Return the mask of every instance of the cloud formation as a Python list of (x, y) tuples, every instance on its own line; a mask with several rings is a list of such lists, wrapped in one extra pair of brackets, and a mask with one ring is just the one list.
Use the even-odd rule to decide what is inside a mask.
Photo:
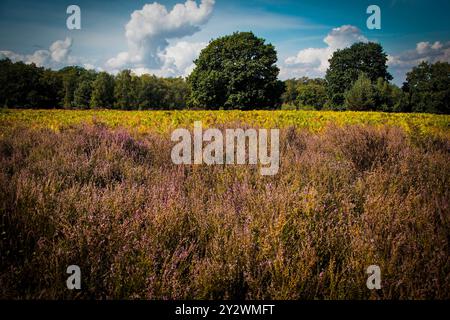
[(397, 55), (388, 55), (388, 64), (390, 67), (404, 69), (409, 69), (423, 61), (427, 61), (431, 63), (434, 63), (439, 61), (444, 62), (450, 62), (450, 42), (442, 43), (438, 41), (431, 43), (427, 41), (417, 43), (415, 49), (406, 51)]
[(195, 66), (193, 62), (199, 55), (201, 50), (208, 44), (205, 42), (191, 42), (181, 41), (173, 45), (168, 46), (165, 51), (159, 53), (159, 57), (163, 64), (160, 68), (154, 69), (143, 67), (130, 68), (135, 74), (140, 75), (147, 73), (162, 77), (174, 77), (181, 76), (186, 77), (191, 73)]
[(199, 55), (201, 50), (207, 46), (207, 42), (198, 42), (192, 43), (184, 41), (180, 41), (174, 45), (167, 48), (163, 54), (161, 58), (164, 62), (162, 69), (166, 76), (175, 76), (179, 75), (184, 76), (188, 76), (193, 70), (195, 66), (193, 62)]
[[(201, 0), (199, 6), (194, 0), (188, 0), (183, 4), (177, 4), (169, 11), (162, 5), (156, 2), (149, 4), (145, 4), (141, 10), (137, 10), (132, 13), (130, 21), (125, 25), (125, 34), (128, 46), (128, 51), (122, 52), (115, 57), (108, 60), (105, 66), (112, 71), (124, 68), (128, 68), (135, 69), (139, 74), (139, 70), (153, 70), (153, 73), (170, 73), (183, 75), (188, 67), (193, 62), (186, 59), (192, 59), (194, 51), (198, 55), (198, 48), (203, 46), (202, 42), (190, 44), (186, 42), (182, 42), (171, 46), (169, 44), (169, 39), (178, 39), (183, 37), (192, 35), (200, 30), (200, 26), (206, 23), (212, 14), (215, 0)], [(181, 51), (176, 50), (185, 50), (185, 52)], [(186, 58), (182, 56), (185, 54)]]
[(368, 40), (357, 27), (350, 25), (344, 25), (340, 27), (333, 28), (323, 40), (327, 46), (324, 48), (308, 48), (301, 50), (294, 56), (288, 57), (280, 67), (280, 76), (282, 79), (305, 76), (312, 77), (323, 77), (329, 65), (328, 61), (331, 57), (334, 51), (347, 47), (357, 42), (367, 42)]
[(405, 51), (398, 54), (388, 55), (388, 62), (389, 70), (393, 75), (396, 83), (400, 85), (406, 78), (406, 73), (419, 64), (424, 61), (432, 63), (439, 62), (437, 61), (450, 63), (450, 41), (443, 43), (439, 41), (432, 43), (428, 41), (424, 41), (416, 44), (414, 49)]
[(27, 55), (16, 53), (12, 51), (0, 51), (0, 59), (7, 58), (14, 62), (21, 61), (28, 64), (34, 63), (40, 67), (44, 67), (56, 69), (64, 66), (68, 64), (74, 64), (76, 61), (76, 59), (70, 56), (71, 49), (72, 43), (72, 39), (68, 37), (64, 40), (58, 40), (51, 44), (48, 50), (36, 50), (33, 54)]

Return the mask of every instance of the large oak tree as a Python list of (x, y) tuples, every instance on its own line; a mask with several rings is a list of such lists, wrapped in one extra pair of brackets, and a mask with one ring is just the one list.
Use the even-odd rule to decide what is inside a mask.
[(221, 108), (228, 109), (257, 109), (271, 108), (279, 105), (281, 95), (283, 91), (283, 83), (277, 79), (279, 70), (276, 64), (277, 54), (273, 45), (265, 43), (264, 39), (258, 38), (251, 32), (238, 32), (211, 41), (207, 47), (201, 51), (199, 58), (195, 62), (196, 67), (188, 78), (191, 89), (190, 106), (195, 107), (217, 109)]
[(387, 81), (391, 80), (392, 76), (387, 70), (387, 55), (380, 44), (371, 42), (367, 43), (360, 42), (354, 44), (348, 48), (337, 50), (333, 55), (329, 61), (330, 65), (326, 73), (327, 89), (328, 96), (333, 107), (337, 107), (342, 106), (345, 98), (344, 93), (351, 88), (353, 84), (362, 72), (369, 78), (372, 83), (376, 82), (380, 78)]

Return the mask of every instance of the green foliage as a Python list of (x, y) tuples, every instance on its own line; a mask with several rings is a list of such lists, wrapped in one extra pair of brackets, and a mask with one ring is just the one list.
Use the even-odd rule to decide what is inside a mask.
[(348, 110), (357, 111), (364, 111), (373, 110), (375, 106), (375, 97), (373, 88), (370, 80), (365, 73), (361, 73), (358, 78), (354, 83), (352, 87), (344, 93), (345, 100), (345, 104)]
[(95, 71), (89, 71), (83, 70), (82, 74), (78, 79), (78, 84), (76, 89), (74, 93), (74, 98), (72, 104), (74, 108), (88, 109), (90, 107), (90, 103), (93, 83), (96, 77)]
[[(148, 110), (161, 109), (170, 110), (190, 108), (227, 109), (266, 109), (270, 107), (279, 107), (284, 110), (346, 110), (373, 110), (389, 112), (409, 112), (450, 113), (450, 64), (440, 62), (433, 64), (423, 62), (408, 73), (402, 89), (388, 82), (392, 78), (386, 69), (386, 55), (380, 45), (372, 43), (358, 43), (349, 48), (337, 51), (330, 60), (330, 66), (325, 79), (311, 79), (304, 77), (281, 82), (277, 80), (276, 53), (273, 46), (256, 37), (251, 33), (235, 33), (235, 34), (214, 40), (205, 48), (197, 61), (197, 67), (186, 82), (183, 78), (161, 78), (146, 74), (138, 76), (127, 70), (123, 70), (115, 77), (104, 72), (99, 73), (76, 66), (71, 66), (55, 71), (20, 62), (13, 63), (8, 59), (0, 59), (0, 107), (11, 108), (65, 108), (69, 109), (104, 108), (113, 108), (129, 110)], [(367, 79), (354, 85), (362, 71)]]
[[(55, 103), (58, 99), (62, 84), (58, 75), (53, 77), (49, 75), (49, 71), (39, 68), (34, 64), (26, 64), (22, 62), (13, 63), (8, 59), (0, 60), (0, 107), (27, 108), (39, 105), (41, 106), (47, 103)], [(48, 97), (46, 94), (48, 92), (54, 96)]]
[(326, 73), (327, 91), (330, 102), (334, 107), (338, 107), (343, 104), (345, 98), (344, 93), (351, 88), (353, 84), (358, 78), (361, 72), (365, 73), (371, 82), (375, 82), (379, 78), (389, 81), (392, 77), (387, 70), (387, 56), (380, 44), (368, 42), (370, 43), (354, 43), (351, 47), (335, 51), (330, 61), (330, 65)]
[(323, 84), (309, 83), (297, 88), (298, 94), (296, 99), (298, 107), (301, 108), (307, 106), (313, 106), (318, 110), (322, 109), (326, 102), (327, 98), (326, 88)]
[(49, 69), (45, 69), (42, 73), (40, 79), (40, 85), (37, 87), (41, 89), (40, 93), (42, 98), (37, 104), (32, 104), (28, 107), (33, 107), (38, 106), (41, 108), (52, 108), (62, 106), (63, 93), (62, 86), (62, 75)]
[(137, 101), (138, 109), (142, 110), (155, 109), (165, 109), (167, 110), (182, 109), (186, 108), (187, 98), (189, 95), (189, 88), (185, 80), (181, 78), (167, 78), (165, 79), (145, 74), (138, 79), (137, 84)]
[(380, 111), (389, 112), (400, 112), (405, 111), (405, 99), (404, 95), (402, 91), (397, 85), (391, 84), (385, 80), (381, 78), (379, 78), (374, 86), (374, 97), (376, 110)]
[(189, 86), (185, 80), (181, 78), (166, 78), (162, 79), (163, 97), (161, 104), (159, 104), (159, 107), (164, 106), (165, 109), (173, 110), (176, 109), (183, 109), (187, 108), (187, 98), (190, 94), (190, 90)]
[(283, 104), (295, 106), (295, 109), (299, 109), (306, 110), (315, 109), (319, 110), (323, 108), (327, 100), (326, 87), (326, 82), (322, 79), (318, 78), (314, 79), (311, 79), (307, 77), (303, 77), (298, 79), (289, 79), (285, 81), (285, 87), (286, 89), (282, 96), (282, 100)]
[(70, 66), (64, 68), (59, 71), (62, 77), (63, 93), (64, 91), (63, 106), (65, 108), (70, 108), (75, 107), (74, 102), (75, 92), (78, 86), (79, 80), (86, 71), (86, 70), (80, 67), (76, 66)]
[(215, 109), (223, 108), (228, 109), (247, 109), (264, 108), (279, 106), (284, 85), (277, 78), (280, 69), (276, 66), (277, 54), (272, 44), (265, 44), (264, 39), (258, 38), (251, 32), (237, 32), (230, 35), (213, 40), (206, 48), (201, 51), (199, 58), (195, 61), (196, 67), (188, 78), (188, 82), (191, 88), (190, 107), (205, 107)]
[(305, 78), (298, 79), (292, 78), (294, 79), (288, 79), (284, 81), (285, 90), (281, 96), (281, 100), (283, 104), (289, 104), (294, 105), (296, 101), (298, 93), (297, 88), (302, 81), (303, 80), (309, 78), (303, 77)]
[(114, 78), (109, 74), (105, 72), (100, 72), (93, 83), (93, 87), (91, 99), (90, 104), (91, 108), (107, 108), (113, 105), (114, 97)]
[(59, 108), (63, 107), (69, 109), (103, 108), (134, 109), (179, 109), (186, 108), (190, 90), (185, 80), (181, 78), (160, 78), (148, 75), (136, 76), (129, 70), (124, 70), (115, 77), (104, 72), (100, 73), (80, 67), (70, 66), (57, 71), (37, 67), (34, 63), (29, 65), (22, 62), (13, 63), (8, 59), (1, 59), (0, 64), (0, 107), (19, 108)]
[(78, 85), (78, 86), (74, 93), (74, 101), (73, 103), (76, 108), (80, 108), (85, 109), (89, 108), (90, 104), (90, 100), (92, 89), (92, 82), (87, 80), (83, 81), (81, 81)]
[(426, 62), (422, 62), (422, 63), (407, 73), (407, 77), (404, 86), (404, 91), (408, 93), (409, 103), (409, 109), (413, 112), (425, 112), (450, 114), (450, 64), (446, 62), (438, 62), (434, 64), (430, 64)]
[(163, 93), (164, 89), (161, 83), (156, 76), (149, 75), (145, 74), (140, 77), (137, 86), (138, 86), (137, 93), (138, 110), (143, 110), (150, 109), (157, 106), (162, 106), (163, 97)]
[(114, 105), (117, 109), (129, 110), (136, 104), (137, 96), (136, 98), (137, 83), (138, 79), (131, 74), (131, 70), (124, 70), (119, 72), (115, 79), (114, 92), (114, 96), (115, 100)]

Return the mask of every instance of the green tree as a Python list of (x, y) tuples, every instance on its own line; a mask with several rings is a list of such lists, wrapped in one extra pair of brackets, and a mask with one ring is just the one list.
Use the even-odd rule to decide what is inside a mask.
[(73, 103), (76, 108), (82, 108), (86, 109), (90, 107), (91, 96), (92, 90), (92, 83), (90, 80), (86, 79), (82, 79), (79, 83), (77, 88), (74, 93), (74, 103)]
[(356, 80), (351, 88), (344, 93), (345, 100), (345, 104), (348, 110), (361, 111), (373, 110), (375, 106), (374, 102), (374, 94), (372, 84), (370, 79), (365, 73), (361, 73), (357, 80)]
[(26, 64), (22, 62), (13, 63), (8, 59), (2, 59), (0, 62), (0, 107), (29, 108), (37, 107), (44, 108), (55, 107), (54, 103), (58, 101), (58, 95), (59, 89), (58, 76), (53, 79), (48, 76), (51, 71), (38, 67), (34, 64)]
[(43, 88), (41, 93), (42, 97), (40, 108), (57, 108), (63, 105), (63, 83), (61, 75), (59, 73), (49, 69), (45, 69), (41, 75), (40, 80), (40, 88)]
[(167, 78), (163, 79), (165, 88), (164, 92), (163, 101), (162, 105), (168, 109), (183, 109), (187, 107), (187, 98), (190, 94), (190, 90), (188, 85), (184, 79), (180, 78)]
[(119, 72), (115, 79), (114, 93), (115, 103), (115, 107), (119, 109), (129, 110), (132, 109), (137, 109), (137, 98), (136, 96), (137, 84), (138, 86), (136, 77), (131, 74), (131, 70), (124, 70)]
[(409, 98), (409, 109), (413, 112), (425, 112), (449, 114), (450, 112), (450, 64), (446, 62), (439, 62), (432, 64), (427, 62), (423, 62), (407, 73), (406, 81), (403, 87), (403, 89)]
[(319, 110), (323, 108), (327, 100), (326, 88), (323, 82), (317, 81), (310, 81), (309, 83), (303, 84), (298, 86), (297, 90), (298, 94), (297, 93), (296, 103), (298, 107), (311, 106)]
[(404, 107), (404, 96), (402, 90), (394, 84), (391, 84), (385, 80), (380, 77), (374, 85), (374, 93), (375, 109), (379, 111), (389, 112), (394, 111), (403, 111)]
[(63, 87), (63, 107), (68, 108), (77, 107), (74, 104), (74, 93), (78, 86), (78, 82), (80, 77), (86, 70), (83, 68), (76, 66), (69, 66), (64, 68), (59, 71), (62, 77)]
[(109, 74), (105, 72), (100, 72), (93, 83), (92, 88), (92, 92), (90, 104), (91, 108), (110, 108), (113, 106), (114, 98), (114, 78)]
[(279, 70), (276, 65), (277, 55), (273, 45), (265, 43), (264, 39), (258, 38), (251, 32), (238, 32), (211, 41), (207, 47), (201, 51), (199, 58), (194, 61), (196, 66), (188, 78), (188, 82), (191, 88), (191, 92), (189, 104), (194, 107), (205, 107), (215, 109), (223, 108), (228, 109), (236, 108), (241, 109), (248, 109), (274, 107), (280, 105), (280, 97), (283, 91), (283, 83), (277, 79)]
[(389, 81), (392, 77), (387, 70), (387, 56), (380, 44), (370, 42), (368, 43), (354, 43), (351, 47), (335, 51), (329, 61), (330, 65), (326, 73), (327, 89), (328, 97), (334, 108), (338, 108), (344, 101), (344, 93), (351, 88), (353, 84), (358, 78), (361, 72), (365, 73), (373, 84), (379, 78)]
[(155, 109), (162, 106), (164, 87), (163, 89), (162, 81), (153, 75), (145, 74), (139, 78), (137, 86), (137, 101), (138, 109)]
[(295, 79), (289, 79), (284, 81), (285, 89), (282, 95), (281, 96), (281, 100), (283, 104), (287, 104), (292, 105), (296, 104), (298, 92), (297, 89), (301, 80), (298, 80), (294, 78)]

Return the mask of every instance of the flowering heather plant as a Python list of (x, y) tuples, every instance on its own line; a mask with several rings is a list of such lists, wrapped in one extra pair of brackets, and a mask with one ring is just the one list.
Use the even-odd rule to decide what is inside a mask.
[[(353, 125), (339, 126), (328, 125), (320, 132), (288, 127), (280, 130), (280, 169), (276, 176), (262, 176), (253, 165), (174, 165), (170, 157), (173, 144), (168, 133), (141, 132), (95, 124), (75, 124), (57, 129), (4, 126), (0, 132), (0, 298), (137, 299), (210, 299), (214, 298), (277, 299), (450, 299), (450, 191), (450, 141), (443, 135), (428, 135), (392, 126)], [(66, 285), (66, 267), (75, 263), (82, 271), (82, 290), (67, 290)], [(377, 264), (382, 271), (382, 289), (372, 291), (366, 288), (366, 267)]]

